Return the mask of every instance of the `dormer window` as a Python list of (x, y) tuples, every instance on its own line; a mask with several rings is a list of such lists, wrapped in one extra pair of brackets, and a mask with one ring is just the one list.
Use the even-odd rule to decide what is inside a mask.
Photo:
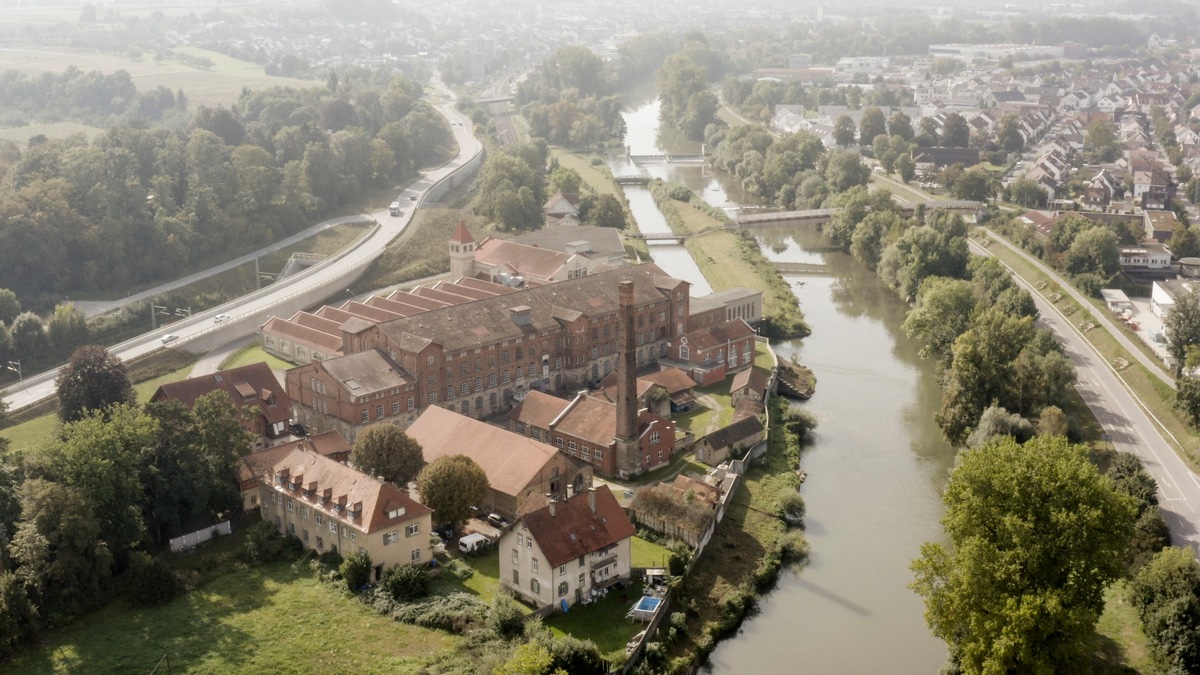
[(282, 474), (276, 474), (274, 477), (274, 482), (276, 486), (282, 486), (284, 481)]
[(392, 519), (398, 518), (406, 514), (406, 507), (398, 507), (387, 512), (387, 518)]

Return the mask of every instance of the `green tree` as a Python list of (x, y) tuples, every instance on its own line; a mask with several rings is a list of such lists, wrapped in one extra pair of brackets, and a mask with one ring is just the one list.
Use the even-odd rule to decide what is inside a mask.
[(1020, 153), (1024, 148), (1025, 140), (1021, 132), (1019, 118), (1015, 115), (1010, 113), (1002, 117), (1000, 121), (1000, 127), (997, 134), (997, 139), (999, 143), (1004, 150), (1010, 153)]
[(458, 524), (471, 516), (471, 507), (483, 503), (487, 497), (489, 486), (487, 475), (479, 465), (465, 455), (449, 455), (441, 458), (426, 466), (416, 478), (422, 503), (433, 509), (438, 523)]
[(1103, 227), (1093, 227), (1076, 236), (1064, 257), (1064, 269), (1072, 275), (1090, 273), (1097, 274), (1104, 278), (1110, 277), (1118, 271), (1120, 253), (1116, 236), (1110, 229)]
[(1175, 304), (1164, 320), (1164, 327), (1167, 334), (1167, 349), (1175, 364), (1176, 378), (1180, 377), (1187, 354), (1187, 346), (1200, 344), (1200, 297), (1195, 290), (1177, 295)]
[(859, 132), (860, 144), (863, 146), (869, 146), (877, 136), (886, 136), (886, 121), (880, 108), (874, 106), (870, 106), (863, 109), (859, 125)]
[(1131, 602), (1141, 618), (1156, 663), (1163, 673), (1192, 673), (1200, 670), (1200, 563), (1196, 562), (1193, 551), (1186, 548), (1167, 548), (1159, 553), (1139, 571), (1132, 584)]
[(27, 311), (20, 314), (14, 318), (10, 327), (10, 333), (12, 341), (12, 348), (15, 355), (22, 357), (30, 357), (46, 346), (48, 339), (43, 321), (34, 313)]
[(1009, 199), (1013, 202), (1028, 208), (1042, 208), (1048, 203), (1048, 193), (1032, 180), (1022, 177), (1014, 180), (1008, 187)]
[(1085, 147), (1095, 161), (1105, 162), (1115, 159), (1120, 150), (1116, 145), (1116, 138), (1115, 127), (1111, 121), (1104, 119), (1099, 119), (1088, 125), (1084, 141)]
[(969, 144), (969, 127), (965, 119), (957, 113), (952, 113), (946, 116), (942, 126), (940, 139), (943, 146), (948, 147), (959, 147), (966, 148)]
[(388, 424), (377, 424), (367, 428), (358, 436), (350, 456), (351, 463), (360, 470), (371, 475), (380, 477), (396, 485), (404, 487), (420, 473), (425, 464), (420, 444), (398, 427)]
[(429, 595), (430, 585), (429, 575), (423, 566), (416, 564), (395, 565), (385, 571), (380, 583), (381, 588), (391, 597), (398, 602), (409, 602)]
[(904, 183), (910, 183), (916, 176), (916, 171), (915, 164), (911, 157), (908, 153), (898, 155), (894, 163), (895, 170)]
[(953, 194), (960, 199), (988, 202), (995, 193), (995, 182), (990, 172), (981, 165), (977, 165), (959, 175), (954, 185)]
[(607, 227), (622, 230), (627, 226), (625, 211), (620, 201), (613, 195), (606, 194), (598, 196), (595, 202), (589, 209), (584, 221), (588, 226)]
[(1069, 430), (1068, 420), (1064, 412), (1058, 407), (1053, 405), (1044, 407), (1039, 414), (1038, 425), (1038, 433), (1042, 435), (1061, 436), (1066, 436)]
[(904, 111), (897, 110), (889, 117), (887, 125), (887, 133), (891, 136), (897, 136), (906, 141), (912, 141), (914, 137), (914, 133), (911, 118)]
[(1181, 376), (1176, 381), (1176, 387), (1174, 409), (1179, 412), (1192, 427), (1200, 427), (1200, 379), (1189, 376)]
[(21, 306), (15, 293), (7, 288), (0, 288), (0, 323), (11, 323), (21, 312)]
[(1200, 238), (1192, 228), (1179, 226), (1175, 228), (1171, 238), (1168, 243), (1168, 247), (1175, 258), (1195, 257), (1200, 256)]
[(923, 358), (949, 360), (954, 341), (970, 327), (971, 317), (975, 309), (976, 303), (973, 284), (968, 281), (934, 276), (927, 278), (922, 282), (913, 307), (905, 318), (903, 329), (908, 336), (923, 344), (920, 354)]
[(59, 404), (58, 416), (64, 423), (80, 420), (88, 411), (104, 411), (112, 406), (134, 401), (134, 392), (124, 363), (110, 354), (102, 346), (86, 345), (75, 349), (56, 381)]
[(853, 120), (848, 115), (842, 115), (837, 118), (834, 127), (834, 139), (839, 147), (846, 148), (854, 144), (857, 133)]
[(966, 444), (968, 448), (977, 449), (998, 436), (1009, 436), (1019, 443), (1024, 443), (1034, 435), (1033, 425), (1019, 414), (1008, 412), (1005, 408), (997, 406), (988, 406), (981, 415), (978, 423), (967, 439)]
[(549, 193), (561, 192), (565, 194), (577, 194), (581, 192), (582, 180), (578, 173), (571, 169), (559, 167), (550, 174), (549, 183)]
[(942, 522), (952, 546), (926, 542), (913, 566), (916, 578), (911, 587), (926, 600), (926, 619), (934, 634), (947, 641), (965, 673), (1060, 672), (1079, 662), (1103, 605), (1103, 589), (1123, 572), (1125, 546), (1133, 527), (1134, 507), (1128, 497), (1118, 494), (1088, 459), (1086, 447), (1069, 445), (1062, 437), (1039, 436), (1022, 445), (1010, 438), (999, 438), (961, 456), (944, 493), (946, 512)]
[(85, 315), (71, 303), (64, 303), (56, 306), (53, 315), (48, 324), (48, 333), (51, 343), (57, 347), (75, 347), (88, 339), (88, 328)]
[(0, 571), (0, 658), (6, 657), (13, 653), (15, 648), (25, 641), (33, 632), (37, 615), (36, 609), (31, 602), (21, 580), (12, 572), (7, 569)]
[(99, 537), (101, 527), (95, 507), (80, 490), (40, 478), (25, 480), (19, 492), (22, 514), (10, 547), (12, 558), (18, 562), (17, 574), (46, 622), (55, 627), (103, 602), (111, 588), (112, 555)]

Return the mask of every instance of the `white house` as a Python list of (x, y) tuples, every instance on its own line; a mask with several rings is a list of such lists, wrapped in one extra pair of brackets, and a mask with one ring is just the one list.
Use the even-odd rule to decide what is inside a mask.
[(1160, 270), (1170, 268), (1172, 256), (1165, 246), (1159, 243), (1143, 243), (1136, 246), (1124, 247), (1120, 248), (1120, 265), (1122, 269), (1143, 270)]
[(499, 543), (501, 584), (516, 596), (540, 609), (573, 605), (591, 600), (594, 592), (631, 575), (631, 539), (636, 529), (605, 484), (558, 502), (534, 495), (522, 507), (522, 516), (513, 527), (502, 536)]

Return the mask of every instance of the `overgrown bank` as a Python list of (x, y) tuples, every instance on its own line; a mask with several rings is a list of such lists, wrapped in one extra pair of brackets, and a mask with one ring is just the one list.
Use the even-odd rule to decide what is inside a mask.
[(711, 286), (718, 292), (736, 287), (752, 287), (764, 292), (764, 335), (781, 338), (803, 338), (811, 333), (794, 294), (751, 237), (726, 229), (730, 224), (728, 216), (722, 211), (707, 204), (683, 184), (654, 181), (649, 186), (658, 207), (674, 232), (678, 234), (705, 234), (687, 239), (686, 247)]
[(657, 642), (648, 644), (639, 672), (685, 673), (704, 663), (719, 641), (735, 633), (740, 624), (756, 607), (758, 598), (773, 588), (784, 563), (802, 561), (807, 556), (808, 546), (802, 530), (788, 525), (785, 514), (793, 519), (804, 511), (802, 499), (797, 503), (800, 480), (797, 472), (801, 447), (808, 432), (815, 424), (807, 414), (791, 408), (783, 398), (775, 397), (768, 408), (771, 431), (766, 453), (748, 468), (744, 485), (737, 493), (707, 547), (678, 587), (673, 609), (684, 613), (686, 620), (683, 630), (667, 633), (675, 636), (672, 643)]

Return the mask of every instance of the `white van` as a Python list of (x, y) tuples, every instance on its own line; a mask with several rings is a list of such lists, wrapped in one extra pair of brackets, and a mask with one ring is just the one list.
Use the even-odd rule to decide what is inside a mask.
[(461, 553), (473, 553), (481, 551), (487, 547), (491, 542), (489, 538), (482, 534), (476, 533), (461, 536), (458, 546)]
[(400, 202), (395, 201), (390, 204), (389, 209), (389, 214), (392, 216), (399, 216), (401, 213), (401, 209)]

